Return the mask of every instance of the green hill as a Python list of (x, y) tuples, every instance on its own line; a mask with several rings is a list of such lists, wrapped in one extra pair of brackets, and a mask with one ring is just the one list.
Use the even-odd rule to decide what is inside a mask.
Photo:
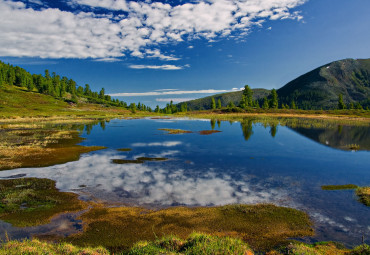
[[(351, 103), (359, 103), (365, 108), (370, 106), (370, 59), (346, 59), (344, 60), (336, 61), (322, 66), (307, 73), (295, 79), (279, 89), (277, 91), (279, 99), (279, 108), (283, 104), (291, 105), (293, 99), (298, 108), (303, 109), (336, 109), (338, 105), (338, 95), (342, 93), (344, 102), (347, 106)], [(207, 109), (211, 109), (211, 100), (213, 96), (216, 101), (220, 99), (223, 107), (232, 101), (234, 105), (238, 105), (242, 96), (242, 91), (233, 92), (215, 95), (186, 102), (189, 109), (194, 110)], [(253, 89), (254, 93), (254, 99), (260, 99), (260, 105), (262, 105), (262, 98), (270, 95), (270, 90), (262, 89)]]
[[(189, 101), (186, 102), (188, 107), (188, 109), (195, 110), (211, 109), (212, 97), (215, 99), (216, 103), (220, 98), (222, 107), (226, 107), (228, 103), (232, 102), (235, 104), (233, 105), (238, 105), (242, 97), (242, 91), (237, 91), (235, 92), (231, 92), (220, 94), (215, 95), (202, 98)], [(254, 100), (263, 98), (264, 97), (269, 95), (270, 94), (270, 90), (264, 89), (253, 89), (253, 96)], [(178, 104), (181, 105), (182, 103)]]
[(343, 99), (345, 104), (355, 103), (359, 102), (364, 107), (370, 106), (370, 59), (347, 59), (343, 60), (337, 61), (322, 66), (307, 73), (290, 82), (281, 88), (277, 90), (281, 104), (282, 103), (290, 104), (293, 99), (299, 108), (306, 109), (321, 109), (319, 108), (329, 109), (336, 108), (338, 104), (338, 98), (339, 94), (343, 94)]

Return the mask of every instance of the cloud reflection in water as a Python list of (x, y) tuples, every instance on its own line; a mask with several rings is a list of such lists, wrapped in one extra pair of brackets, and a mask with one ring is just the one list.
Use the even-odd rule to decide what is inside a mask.
[[(36, 177), (54, 179), (57, 183), (57, 187), (63, 191), (74, 191), (82, 194), (87, 192), (97, 198), (109, 201), (127, 203), (135, 205), (163, 206), (180, 205), (188, 205), (192, 206), (201, 205), (221, 205), (237, 203), (266, 203), (270, 202), (278, 204), (282, 201), (286, 201), (287, 192), (280, 189), (265, 188), (262, 184), (254, 183), (252, 184), (248, 176), (232, 176), (228, 174), (218, 174), (228, 172), (225, 168), (221, 171), (216, 169), (206, 169), (191, 175), (192, 169), (181, 168), (181, 162), (176, 161), (162, 162), (147, 162), (143, 164), (114, 164), (110, 162), (114, 158), (125, 158), (114, 150), (84, 155), (79, 161), (71, 162), (65, 164), (42, 168), (20, 169), (0, 172), (0, 178), (16, 174), (25, 173), (29, 177)], [(162, 151), (160, 155), (169, 155), (178, 153), (178, 151)], [(194, 167), (187, 164), (187, 168)]]

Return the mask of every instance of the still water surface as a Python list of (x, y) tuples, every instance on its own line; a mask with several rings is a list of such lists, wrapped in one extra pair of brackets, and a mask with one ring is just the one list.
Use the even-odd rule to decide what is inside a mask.
[[(81, 135), (87, 139), (80, 144), (88, 146), (96, 145), (109, 147), (107, 149), (83, 155), (79, 161), (42, 168), (25, 168), (0, 172), (1, 178), (17, 175), (54, 179), (61, 191), (71, 191), (79, 193), (82, 199), (156, 208), (181, 205), (190, 206), (208, 206), (241, 203), (245, 204), (268, 203), (296, 208), (307, 212), (315, 223), (316, 235), (310, 241), (334, 240), (350, 245), (361, 243), (362, 234), (370, 240), (370, 209), (357, 201), (353, 190), (331, 191), (321, 190), (321, 185), (352, 183), (361, 186), (370, 186), (370, 126), (340, 126), (336, 125), (302, 126), (259, 123), (248, 119), (242, 122), (235, 122), (181, 119), (133, 119), (131, 120), (114, 120), (94, 126), (87, 126)], [(113, 164), (112, 159), (135, 159), (139, 157), (169, 158), (167, 161), (147, 161), (142, 164)], [(166, 134), (161, 128), (181, 129), (193, 131), (193, 133), (172, 135)], [(223, 131), (209, 135), (200, 135), (198, 131), (212, 129)], [(360, 151), (348, 150), (350, 144), (360, 145)], [(0, 228), (12, 232), (11, 225), (3, 223)], [(120, 152), (118, 148), (130, 148), (132, 151)]]

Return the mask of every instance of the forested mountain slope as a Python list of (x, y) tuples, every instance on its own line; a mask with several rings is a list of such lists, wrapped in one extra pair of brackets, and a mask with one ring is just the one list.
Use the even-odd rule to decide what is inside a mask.
[(336, 108), (338, 104), (338, 97), (341, 93), (345, 104), (360, 102), (364, 108), (370, 105), (370, 59), (346, 59), (327, 64), (311, 71), (290, 82), (281, 88), (277, 90), (278, 95), (281, 103), (290, 104), (293, 99), (299, 108), (306, 109), (318, 109), (323, 108), (325, 109)]

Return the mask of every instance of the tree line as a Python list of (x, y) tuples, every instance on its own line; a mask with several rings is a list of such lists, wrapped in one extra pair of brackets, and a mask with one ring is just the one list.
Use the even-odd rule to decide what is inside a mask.
[(102, 104), (109, 106), (113, 106), (127, 108), (133, 111), (139, 110), (144, 111), (152, 111), (152, 109), (139, 102), (137, 106), (134, 102), (128, 106), (126, 102), (111, 98), (111, 96), (105, 94), (105, 89), (103, 88), (98, 92), (91, 90), (90, 85), (86, 83), (84, 87), (78, 85), (74, 80), (64, 76), (62, 77), (54, 72), (50, 73), (50, 70), (45, 70), (44, 75), (38, 74), (32, 74), (20, 67), (4, 63), (0, 61), (0, 89), (6, 85), (12, 85), (24, 88), (31, 92), (37, 92), (43, 94), (52, 96), (58, 99), (64, 100), (71, 103), (77, 103), (80, 101), (91, 103)]

